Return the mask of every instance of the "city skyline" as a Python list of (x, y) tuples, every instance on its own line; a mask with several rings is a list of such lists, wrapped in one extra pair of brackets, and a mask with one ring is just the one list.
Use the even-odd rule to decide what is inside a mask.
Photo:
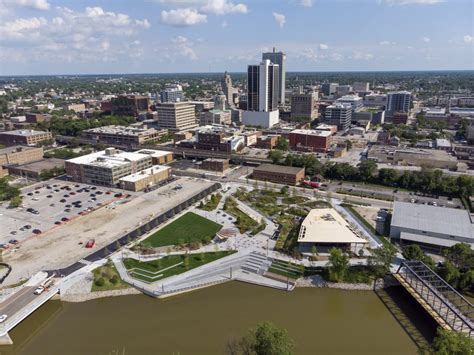
[(132, 8), (126, 1), (110, 2), (102, 0), (69, 2), (49, 0), (1, 0), (0, 24), (0, 75), (96, 74), (221, 72), (244, 72), (247, 64), (260, 61), (262, 52), (272, 51), (273, 46), (287, 54), (287, 71), (379, 71), (434, 70), (473, 70), (474, 44), (472, 1), (466, 0), (370, 0), (359, 1), (295, 0), (257, 2), (248, 0), (149, 0), (137, 1)]

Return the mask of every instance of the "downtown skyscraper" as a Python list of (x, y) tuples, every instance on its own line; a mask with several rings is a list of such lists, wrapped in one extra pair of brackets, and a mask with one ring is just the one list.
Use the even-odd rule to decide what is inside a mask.
[(279, 76), (278, 103), (281, 105), (285, 104), (285, 99), (286, 77), (286, 54), (283, 52), (276, 52), (274, 47), (272, 52), (267, 52), (262, 54), (262, 60), (270, 60), (270, 62), (279, 66)]

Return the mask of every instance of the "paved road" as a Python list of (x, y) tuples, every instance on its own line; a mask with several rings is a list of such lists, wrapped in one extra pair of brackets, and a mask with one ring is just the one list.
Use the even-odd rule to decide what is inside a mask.
[(0, 313), (1, 315), (5, 314), (10, 317), (15, 314), (32, 301), (38, 296), (33, 293), (37, 286), (26, 286), (19, 291), (15, 293), (0, 304)]

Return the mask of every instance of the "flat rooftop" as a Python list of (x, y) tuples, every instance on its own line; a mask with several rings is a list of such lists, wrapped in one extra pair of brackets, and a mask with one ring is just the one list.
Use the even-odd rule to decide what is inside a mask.
[(298, 242), (309, 243), (335, 243), (342, 244), (367, 243), (366, 240), (356, 235), (350, 228), (348, 223), (338, 212), (331, 208), (325, 208), (323, 209), (312, 209), (302, 223), (298, 238)]
[(19, 146), (10, 146), (12, 147), (8, 147), (0, 149), (0, 155), (7, 154), (15, 153), (18, 152), (22, 152), (31, 150), (35, 150), (42, 149), (42, 147), (37, 147)]
[(136, 173), (128, 175), (124, 177), (120, 178), (120, 181), (127, 182), (131, 182), (131, 183), (139, 181), (145, 178), (153, 175), (170, 169), (170, 167), (166, 166), (159, 165), (155, 165), (149, 168), (148, 168)]
[(391, 225), (401, 228), (408, 229), (418, 232), (427, 232), (466, 238), (472, 239), (474, 244), (474, 227), (469, 212), (465, 210), (427, 205), (395, 201)]
[(10, 131), (6, 131), (0, 132), (0, 134), (6, 135), (25, 136), (32, 136), (41, 134), (45, 134), (48, 133), (44, 131), (28, 130), (14, 130)]
[(291, 133), (295, 134), (308, 135), (322, 137), (328, 137), (332, 135), (332, 133), (330, 130), (310, 129), (296, 129), (290, 132)]
[(50, 170), (54, 168), (60, 167), (64, 167), (64, 165), (65, 161), (61, 159), (51, 158), (46, 158), (35, 162), (19, 165), (11, 165), (11, 167), (25, 171), (40, 173), (45, 170)]
[(128, 126), (110, 125), (111, 126), (106, 126), (89, 129), (85, 131), (86, 133), (107, 134), (117, 135), (130, 136), (139, 136), (143, 135), (157, 132), (157, 130), (153, 128), (149, 128), (139, 127)]
[(267, 172), (276, 173), (293, 174), (297, 174), (302, 170), (305, 168), (296, 167), (292, 167), (279, 165), (269, 164), (263, 164), (254, 169), (254, 172)]

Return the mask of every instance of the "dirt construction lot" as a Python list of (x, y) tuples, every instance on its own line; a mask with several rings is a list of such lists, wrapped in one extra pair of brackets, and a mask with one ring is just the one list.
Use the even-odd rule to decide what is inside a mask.
[[(151, 192), (113, 202), (76, 220), (72, 220), (54, 229), (24, 241), (18, 249), (13, 250), (4, 257), (4, 261), (12, 266), (12, 272), (5, 281), (3, 285), (10, 285), (19, 281), (23, 278), (28, 278), (40, 270), (47, 270), (65, 267), (83, 258), (116, 239), (135, 227), (150, 219), (155, 215), (171, 208), (212, 185), (211, 182), (189, 178), (179, 178), (171, 183)], [(95, 239), (97, 245), (92, 249), (87, 249), (84, 245), (89, 239)]]

